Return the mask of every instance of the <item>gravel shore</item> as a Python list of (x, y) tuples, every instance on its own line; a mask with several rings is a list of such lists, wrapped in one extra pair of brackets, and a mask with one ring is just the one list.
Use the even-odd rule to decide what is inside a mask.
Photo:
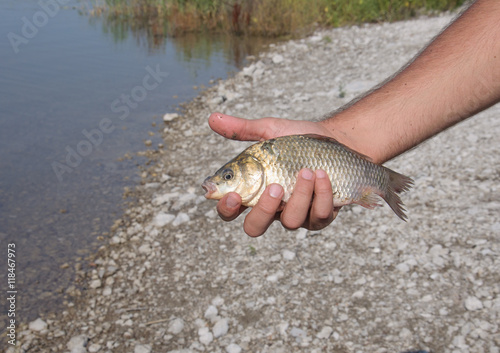
[(93, 262), (95, 268), (78, 284), (66, 290), (70, 298), (65, 311), (36, 320), (17, 332), (22, 352), (180, 352), (274, 352), (397, 352), (416, 351), (463, 353), (500, 353), (500, 133), (499, 104), (386, 164), (390, 168), (414, 178), (416, 186), (402, 197), (408, 211), (409, 223), (402, 222), (387, 206), (370, 211), (358, 206), (344, 207), (334, 223), (322, 231), (287, 231), (275, 223), (263, 237), (251, 239), (242, 230), (243, 216), (228, 224), (217, 218), (214, 201), (205, 200), (200, 182), (249, 144), (224, 139), (211, 131), (206, 120), (214, 110), (243, 117), (270, 116), (312, 120), (344, 104), (392, 74), (420, 50), (434, 36), (454, 17), (450, 14), (396, 23), (316, 31), (312, 36), (275, 45), (232, 78), (219, 83), (188, 104), (181, 115), (165, 115), (164, 146), (156, 152), (155, 162), (144, 174), (144, 184), (137, 188), (139, 199), (111, 229), (108, 244), (100, 249)]

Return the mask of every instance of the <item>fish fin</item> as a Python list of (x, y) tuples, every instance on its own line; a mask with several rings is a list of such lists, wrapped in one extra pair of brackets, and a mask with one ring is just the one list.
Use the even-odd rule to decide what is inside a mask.
[(398, 194), (409, 190), (413, 184), (413, 180), (406, 176), (393, 171), (387, 168), (385, 168), (389, 176), (389, 183), (388, 188), (386, 192), (382, 197), (396, 214), (400, 218), (404, 221), (407, 221), (406, 210)]
[(355, 203), (369, 209), (375, 209), (373, 208), (383, 206), (379, 203), (379, 199), (376, 194), (370, 190), (364, 194), (359, 200), (353, 202)]
[(335, 139), (334, 138), (321, 135), (317, 134), (304, 134), (298, 136), (303, 136), (305, 137), (314, 139), (331, 143), (339, 145), (356, 155), (368, 161), (373, 163), (373, 159), (356, 151), (339, 142)]

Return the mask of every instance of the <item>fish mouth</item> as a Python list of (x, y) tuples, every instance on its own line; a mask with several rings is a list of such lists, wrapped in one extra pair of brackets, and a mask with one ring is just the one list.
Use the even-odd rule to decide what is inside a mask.
[(218, 190), (217, 189), (215, 183), (214, 183), (207, 178), (201, 185), (202, 187), (205, 191), (205, 197), (208, 198), (214, 193)]

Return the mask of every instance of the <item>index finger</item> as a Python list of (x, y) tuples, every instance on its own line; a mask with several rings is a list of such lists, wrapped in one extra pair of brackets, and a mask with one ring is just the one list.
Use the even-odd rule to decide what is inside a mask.
[(217, 205), (217, 211), (221, 219), (225, 221), (231, 221), (238, 217), (247, 207), (241, 205), (242, 201), (241, 202), (241, 197), (238, 193), (231, 192), (226, 195), (221, 199), (219, 201)]

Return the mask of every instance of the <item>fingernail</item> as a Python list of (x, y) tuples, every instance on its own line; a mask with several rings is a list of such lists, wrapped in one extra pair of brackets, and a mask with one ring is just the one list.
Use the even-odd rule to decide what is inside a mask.
[(316, 173), (316, 177), (321, 179), (326, 178), (327, 178), (327, 175), (325, 171), (321, 170), (318, 170), (314, 173)]
[(313, 172), (312, 171), (308, 169), (304, 169), (301, 174), (302, 178), (308, 180), (312, 180), (313, 176)]
[(238, 204), (238, 199), (231, 195), (229, 195), (226, 200), (226, 206), (230, 208), (235, 208)]
[(269, 191), (269, 195), (274, 198), (280, 198), (281, 194), (281, 186), (277, 184), (272, 184), (270, 187)]

